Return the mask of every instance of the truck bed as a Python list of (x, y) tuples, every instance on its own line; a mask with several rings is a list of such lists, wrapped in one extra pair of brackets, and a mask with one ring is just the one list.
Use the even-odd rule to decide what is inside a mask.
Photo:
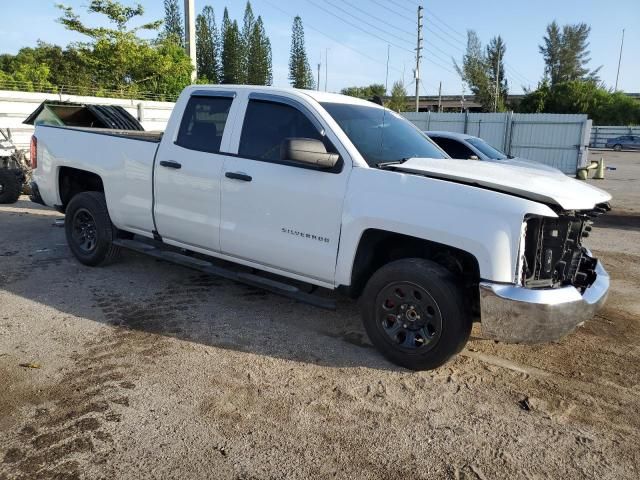
[(159, 143), (162, 138), (164, 132), (160, 131), (139, 131), (131, 130), (109, 129), (102, 128), (80, 127), (59, 126), (47, 125), (47, 127), (68, 130), (80, 131), (89, 133), (113, 136), (145, 141), (150, 142)]

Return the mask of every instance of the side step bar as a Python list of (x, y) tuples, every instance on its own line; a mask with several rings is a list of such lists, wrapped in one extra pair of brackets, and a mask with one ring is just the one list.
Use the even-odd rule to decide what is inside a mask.
[(160, 259), (230, 280), (246, 284), (302, 302), (326, 309), (335, 310), (336, 304), (333, 299), (325, 298), (301, 291), (298, 287), (272, 279), (246, 272), (241, 272), (215, 265), (211, 262), (179, 253), (174, 251), (166, 250), (145, 242), (127, 239), (118, 239), (113, 241), (115, 245)]

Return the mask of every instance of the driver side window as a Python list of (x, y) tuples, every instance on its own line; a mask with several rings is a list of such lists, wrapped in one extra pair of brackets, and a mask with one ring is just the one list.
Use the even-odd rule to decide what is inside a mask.
[(475, 154), (472, 150), (460, 142), (456, 140), (447, 138), (432, 138), (451, 158), (456, 159), (468, 159)]
[(277, 162), (281, 161), (280, 150), (282, 142), (287, 138), (308, 138), (320, 140), (327, 144), (325, 139), (307, 117), (296, 108), (282, 103), (251, 99), (248, 104), (241, 135), (238, 155), (242, 157), (260, 160)]

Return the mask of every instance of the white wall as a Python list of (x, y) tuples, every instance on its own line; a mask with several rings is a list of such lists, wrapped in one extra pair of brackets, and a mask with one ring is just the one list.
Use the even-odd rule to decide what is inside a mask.
[(109, 105), (120, 105), (141, 122), (145, 130), (164, 130), (174, 105), (172, 102), (164, 102), (120, 99), (97, 97), (13, 91), (0, 90), (0, 128), (9, 129), (12, 135), (12, 139), (18, 148), (28, 149), (33, 127), (22, 123), (44, 100), (52, 100)]

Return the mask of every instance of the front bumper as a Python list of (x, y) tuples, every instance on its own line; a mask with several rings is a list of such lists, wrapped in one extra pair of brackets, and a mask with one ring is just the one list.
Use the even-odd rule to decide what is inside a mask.
[(581, 294), (579, 290), (572, 286), (568, 286), (551, 289), (529, 289), (517, 286), (484, 282), (480, 282), (480, 295), (481, 321), (483, 333), (485, 337), (510, 343), (541, 343), (555, 341), (570, 333), (587, 320), (591, 319), (595, 313), (604, 303), (608, 294), (610, 278), (599, 261), (595, 266), (596, 280)]

